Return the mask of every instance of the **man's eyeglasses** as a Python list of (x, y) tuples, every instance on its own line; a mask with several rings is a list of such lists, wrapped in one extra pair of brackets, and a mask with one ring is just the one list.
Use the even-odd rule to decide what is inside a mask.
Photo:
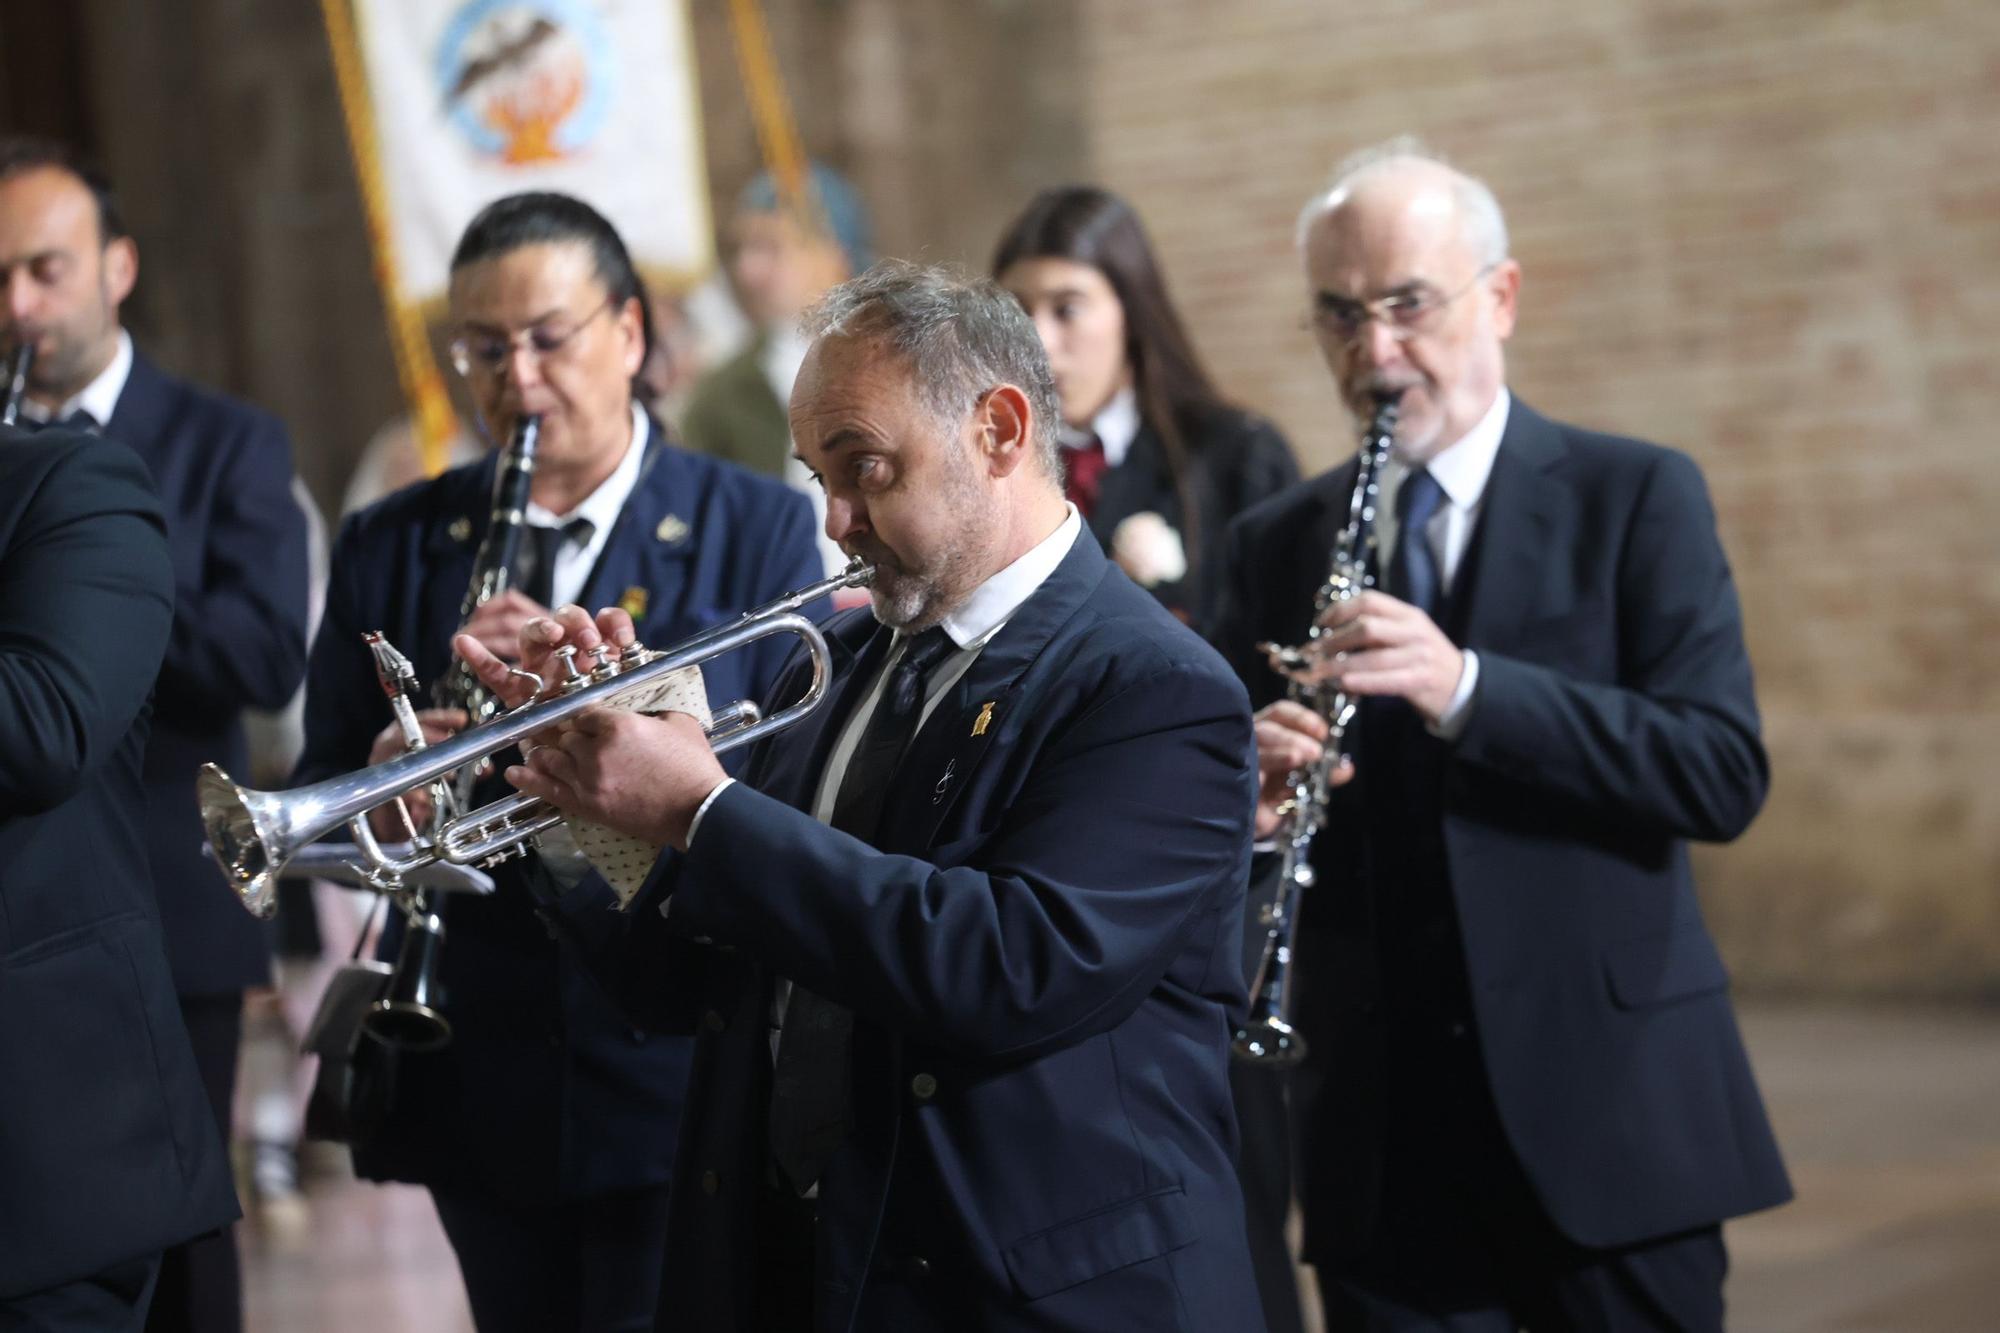
[(558, 356), (592, 322), (615, 304), (615, 298), (608, 296), (589, 313), (568, 326), (539, 324), (517, 333), (484, 330), (463, 332), (454, 338), (449, 348), (452, 364), (460, 376), (497, 375), (503, 371), (517, 348), (526, 351), (538, 361)]
[(1317, 295), (1309, 319), (1314, 328), (1345, 343), (1357, 339), (1371, 320), (1380, 322), (1395, 340), (1404, 341), (1427, 331), (1443, 311), (1467, 293), (1505, 261), (1497, 260), (1485, 264), (1464, 284), (1448, 294), (1427, 288), (1397, 292), (1365, 302), (1324, 292)]

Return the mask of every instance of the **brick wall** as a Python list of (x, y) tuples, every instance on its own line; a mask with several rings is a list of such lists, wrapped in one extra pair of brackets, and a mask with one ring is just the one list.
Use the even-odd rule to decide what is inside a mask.
[(1349, 452), (1351, 432), (1298, 321), (1303, 298), (1289, 233), (1298, 207), (1348, 149), (1414, 130), (1495, 185), (1527, 276), (1510, 377), (1522, 396), (1556, 415), (1681, 446), (1706, 469), (1739, 581), (1776, 773), (1770, 805), (1748, 837), (1699, 856), (1705, 900), (1741, 982), (1765, 989), (2000, 994), (2000, 467), (1992, 443), (2000, 400), (2000, 7), (1983, 0), (1906, 0), (1900, 3), (1516, 0), (1491, 6), (1412, 0), (1369, 6), (1292, 2), (1223, 7), (1191, 0), (1100, 0), (1086, 8), (1087, 112), (1097, 170), (1146, 214), (1205, 353), (1228, 388), (1280, 421), (1311, 468)]

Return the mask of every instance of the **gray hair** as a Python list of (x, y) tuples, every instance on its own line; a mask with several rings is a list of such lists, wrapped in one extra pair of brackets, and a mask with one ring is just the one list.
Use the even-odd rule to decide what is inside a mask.
[(992, 282), (945, 267), (890, 260), (876, 264), (862, 275), (834, 288), (803, 317), (803, 330), (808, 337), (848, 336), (879, 339), (903, 359), (913, 375), (921, 399), (940, 421), (958, 425), (983, 394), (1002, 384), (1013, 384), (1027, 396), (1032, 413), (1035, 450), (1046, 474), (1060, 484), (1062, 472), (1056, 425), (1060, 405), (1045, 351), (1035, 327), (1015, 298)]
[(1461, 170), (1419, 138), (1405, 134), (1355, 152), (1338, 164), (1327, 187), (1309, 200), (1300, 213), (1295, 230), (1295, 240), (1302, 249), (1312, 225), (1321, 216), (1344, 201), (1345, 194), (1364, 176), (1411, 162), (1428, 163), (1444, 169), (1451, 178), (1464, 241), (1483, 265), (1497, 264), (1509, 256), (1509, 237), (1504, 215), (1495, 195), (1485, 182)]

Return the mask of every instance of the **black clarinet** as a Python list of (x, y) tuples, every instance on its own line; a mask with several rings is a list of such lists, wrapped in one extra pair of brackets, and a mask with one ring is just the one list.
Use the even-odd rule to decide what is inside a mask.
[[(1232, 1049), (1238, 1060), (1268, 1067), (1290, 1067), (1304, 1060), (1308, 1046), (1291, 1021), (1291, 971), (1300, 897), (1314, 885), (1311, 846), (1324, 824), (1331, 790), (1330, 779), (1344, 757), (1344, 739), (1360, 701), (1332, 684), (1306, 684), (1294, 678), (1289, 697), (1320, 714), (1327, 721), (1328, 735), (1320, 758), (1288, 774), (1289, 795), (1279, 809), (1281, 866), (1273, 899), (1261, 916), (1268, 933), (1252, 990), (1248, 1018), (1233, 1036)], [(1322, 636), (1321, 617), (1330, 606), (1355, 598), (1374, 585), (1375, 520), (1380, 471), (1392, 447), (1401, 402), (1400, 393), (1380, 396), (1361, 443), (1347, 521), (1335, 541), (1328, 578), (1316, 594), (1308, 643)], [(1309, 651), (1263, 644), (1290, 669), (1303, 669), (1314, 661)]]
[[(460, 608), (459, 623), (461, 629), (482, 605), (508, 590), (516, 571), (538, 447), (540, 423), (537, 416), (522, 416), (499, 463), (489, 524), (475, 556), (471, 579)], [(454, 655), (450, 666), (434, 683), (433, 700), (439, 708), (463, 708), (473, 725), (488, 719), (498, 709), (498, 701), (480, 683), (471, 668)]]

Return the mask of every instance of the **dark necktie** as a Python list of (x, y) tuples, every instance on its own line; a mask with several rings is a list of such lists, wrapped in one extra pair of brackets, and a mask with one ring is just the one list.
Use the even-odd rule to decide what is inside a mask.
[(1440, 587), (1439, 571), (1426, 531), (1427, 526), (1443, 499), (1442, 487), (1426, 469), (1418, 469), (1405, 479), (1397, 496), (1398, 534), (1391, 569), (1391, 593), (1435, 617)]
[(1092, 515), (1099, 497), (1103, 476), (1109, 469), (1109, 461), (1101, 440), (1094, 434), (1081, 445), (1063, 447), (1066, 498), (1075, 504), (1081, 516), (1087, 519)]
[[(772, 1155), (786, 1182), (801, 1196), (818, 1180), (829, 1156), (848, 1135), (852, 1119), (851, 1077), (852, 1011), (795, 984), (787, 1006), (775, 1060), (769, 1132)], [(928, 673), (956, 648), (941, 626), (918, 634), (892, 668), (876, 706), (849, 761), (835, 801), (831, 825), (871, 843), (878, 834), (887, 790), (922, 716)]]
[(587, 518), (576, 518), (559, 527), (530, 526), (525, 529), (519, 559), (520, 591), (545, 608), (551, 604), (556, 560), (567, 542), (588, 545), (594, 533), (594, 525)]

